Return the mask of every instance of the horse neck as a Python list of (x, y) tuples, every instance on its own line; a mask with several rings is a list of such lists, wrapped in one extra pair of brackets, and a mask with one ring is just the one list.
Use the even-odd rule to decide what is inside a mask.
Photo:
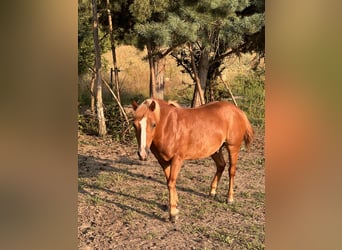
[(164, 101), (162, 101), (159, 103), (160, 107), (160, 119), (163, 123), (164, 122), (167, 120), (168, 115), (171, 111), (171, 110), (173, 107), (169, 105), (169, 104)]
[[(174, 111), (174, 107), (167, 104), (167, 103), (163, 101), (159, 103), (160, 107), (160, 117), (158, 125), (157, 124), (158, 133), (160, 136), (164, 136), (168, 131), (170, 128), (168, 128), (168, 123), (171, 123), (172, 121), (171, 113)], [(164, 131), (165, 130), (167, 131)]]

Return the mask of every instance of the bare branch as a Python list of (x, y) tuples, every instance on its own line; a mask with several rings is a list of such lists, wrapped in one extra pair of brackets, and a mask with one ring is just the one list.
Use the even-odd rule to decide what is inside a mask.
[(235, 98), (228, 84), (229, 83), (227, 83), (224, 81), (223, 80), (221, 74), (219, 77), (221, 80), (223, 84), (224, 84), (232, 98), (235, 105), (236, 106), (238, 106)]
[(129, 120), (125, 111), (122, 106), (117, 97), (110, 87), (108, 83), (105, 79), (102, 79), (102, 80), (105, 84), (106, 86), (113, 96), (115, 100), (119, 106), (119, 107), (123, 114), (127, 123), (128, 124), (129, 124)]

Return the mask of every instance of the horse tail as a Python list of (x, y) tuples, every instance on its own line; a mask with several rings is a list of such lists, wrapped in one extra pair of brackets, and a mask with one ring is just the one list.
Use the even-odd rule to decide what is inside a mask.
[(254, 131), (252, 126), (247, 117), (245, 113), (243, 113), (244, 121), (245, 119), (246, 129), (244, 137), (244, 141), (247, 148), (249, 148), (249, 147), (252, 142), (254, 138)]

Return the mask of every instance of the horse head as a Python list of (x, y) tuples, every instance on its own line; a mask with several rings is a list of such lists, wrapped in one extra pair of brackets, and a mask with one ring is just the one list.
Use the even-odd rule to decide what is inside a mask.
[(147, 160), (149, 150), (156, 132), (156, 128), (160, 118), (160, 109), (159, 105), (155, 100), (151, 99), (146, 99), (140, 106), (133, 100), (132, 105), (134, 112), (134, 118), (133, 125), (135, 129), (135, 132), (138, 143), (138, 153), (140, 160)]

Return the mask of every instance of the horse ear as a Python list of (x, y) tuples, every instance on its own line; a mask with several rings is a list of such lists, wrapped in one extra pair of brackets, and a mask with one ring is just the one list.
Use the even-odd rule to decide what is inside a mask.
[(138, 105), (136, 101), (134, 100), (133, 99), (132, 104), (131, 102), (134, 112), (138, 107)]
[(156, 106), (155, 101), (152, 101), (149, 107), (149, 109), (153, 112), (154, 111)]

